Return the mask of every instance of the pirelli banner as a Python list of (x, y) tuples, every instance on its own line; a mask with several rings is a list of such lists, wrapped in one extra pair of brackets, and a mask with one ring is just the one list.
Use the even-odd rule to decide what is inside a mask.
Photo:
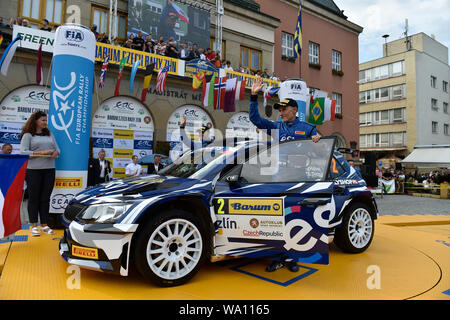
[(105, 100), (96, 111), (92, 124), (93, 156), (98, 158), (98, 151), (105, 149), (106, 157), (112, 165), (113, 173), (113, 178), (120, 178), (125, 176), (125, 166), (132, 162), (131, 158), (134, 154), (141, 158), (153, 154), (153, 142), (154, 124), (152, 116), (145, 106), (139, 101), (131, 97), (125, 96), (117, 96)]

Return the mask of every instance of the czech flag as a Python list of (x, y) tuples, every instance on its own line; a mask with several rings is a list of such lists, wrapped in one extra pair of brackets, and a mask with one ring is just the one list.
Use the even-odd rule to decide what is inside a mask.
[(189, 24), (190, 24), (188, 15), (177, 5), (173, 2), (172, 1), (172, 6), (173, 10), (172, 12), (181, 20)]
[(22, 199), (23, 189), (28, 159), (28, 155), (11, 155), (13, 154), (4, 155), (0, 154), (0, 172), (2, 172), (2, 177), (0, 180), (0, 238), (2, 238), (12, 234), (21, 229), (20, 210)]

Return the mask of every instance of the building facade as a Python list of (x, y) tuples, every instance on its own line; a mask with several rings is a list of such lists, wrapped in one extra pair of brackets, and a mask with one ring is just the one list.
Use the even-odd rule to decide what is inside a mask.
[(448, 63), (448, 48), (424, 33), (420, 33), (383, 44), (383, 57), (378, 59), (360, 64), (359, 80), (360, 126), (360, 141), (362, 156), (367, 152), (375, 152), (378, 159), (383, 159), (383, 166), (392, 166), (412, 152), (415, 145), (450, 144), (449, 126), (450, 122), (450, 112), (448, 106), (450, 98), (448, 85), (450, 77), (450, 69)]
[(357, 76), (359, 60), (358, 37), (363, 28), (349, 21), (343, 13), (332, 0), (314, 0), (302, 1), (302, 51), (300, 59), (294, 59), (293, 40), (297, 22), (299, 4), (299, 0), (254, 0), (261, 5), (261, 11), (268, 13), (275, 17), (280, 19), (281, 23), (275, 30), (275, 46), (273, 52), (273, 71), (282, 81), (288, 78), (302, 78), (310, 88), (316, 89), (327, 92), (329, 97), (336, 100), (336, 111), (338, 118), (334, 121), (325, 122), (317, 128), (322, 135), (332, 135), (337, 136), (339, 145), (343, 147), (359, 147), (358, 122), (358, 91)]

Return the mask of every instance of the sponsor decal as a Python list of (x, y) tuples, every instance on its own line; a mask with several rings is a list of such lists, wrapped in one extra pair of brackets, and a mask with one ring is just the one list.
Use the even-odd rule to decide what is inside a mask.
[(249, 223), (252, 228), (257, 228), (259, 226), (259, 222), (256, 218), (252, 218)]
[(75, 195), (73, 194), (56, 194), (52, 196), (51, 203), (50, 203), (52, 208), (56, 210), (63, 209), (65, 209), (68, 204), (72, 199)]
[(227, 217), (223, 217), (215, 221), (216, 227), (216, 228), (233, 229), (238, 229), (238, 227), (237, 222)]
[(65, 30), (65, 38), (70, 41), (81, 42), (84, 40), (84, 36), (82, 32), (80, 30), (72, 29), (69, 29)]
[(71, 178), (63, 177), (56, 177), (55, 180), (55, 188), (72, 189), (78, 189), (83, 187), (83, 178), (81, 177), (75, 177)]
[(134, 150), (132, 149), (114, 149), (113, 153), (113, 157), (116, 158), (131, 158), (134, 154)]
[(74, 256), (81, 257), (85, 258), (98, 259), (98, 249), (89, 248), (81, 247), (74, 245), (72, 247), (72, 255)]
[(121, 130), (115, 129), (114, 132), (114, 139), (128, 139), (133, 140), (134, 138), (134, 136), (133, 131), (127, 130)]
[(295, 134), (298, 135), (305, 135), (305, 131), (295, 131)]
[(282, 199), (228, 199), (229, 207), (229, 214), (244, 214), (267, 215), (283, 215), (282, 204)]
[(338, 179), (334, 180), (334, 182), (336, 185), (354, 185), (358, 184), (358, 181), (354, 179)]
[(251, 231), (243, 229), (243, 236), (252, 237), (283, 237), (283, 233), (278, 231), (273, 231), (269, 232), (258, 230), (253, 230)]

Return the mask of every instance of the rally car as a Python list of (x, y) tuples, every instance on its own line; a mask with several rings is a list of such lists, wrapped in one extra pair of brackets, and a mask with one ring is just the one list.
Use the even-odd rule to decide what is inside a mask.
[(335, 138), (326, 137), (315, 143), (310, 140), (294, 140), (272, 145), (263, 142), (247, 141), (227, 145), (217, 143), (198, 150), (188, 151), (157, 175), (149, 175), (131, 179), (118, 179), (88, 189), (80, 193), (69, 203), (62, 217), (66, 228), (59, 246), (60, 254), (68, 263), (88, 268), (127, 276), (133, 266), (144, 277), (161, 286), (173, 286), (185, 283), (195, 275), (205, 260), (218, 261), (222, 257), (233, 256), (276, 260), (288, 258), (297, 262), (328, 264), (329, 236), (342, 251), (359, 254), (368, 248), (374, 235), (374, 220), (378, 215), (376, 203), (364, 181), (334, 147)]

